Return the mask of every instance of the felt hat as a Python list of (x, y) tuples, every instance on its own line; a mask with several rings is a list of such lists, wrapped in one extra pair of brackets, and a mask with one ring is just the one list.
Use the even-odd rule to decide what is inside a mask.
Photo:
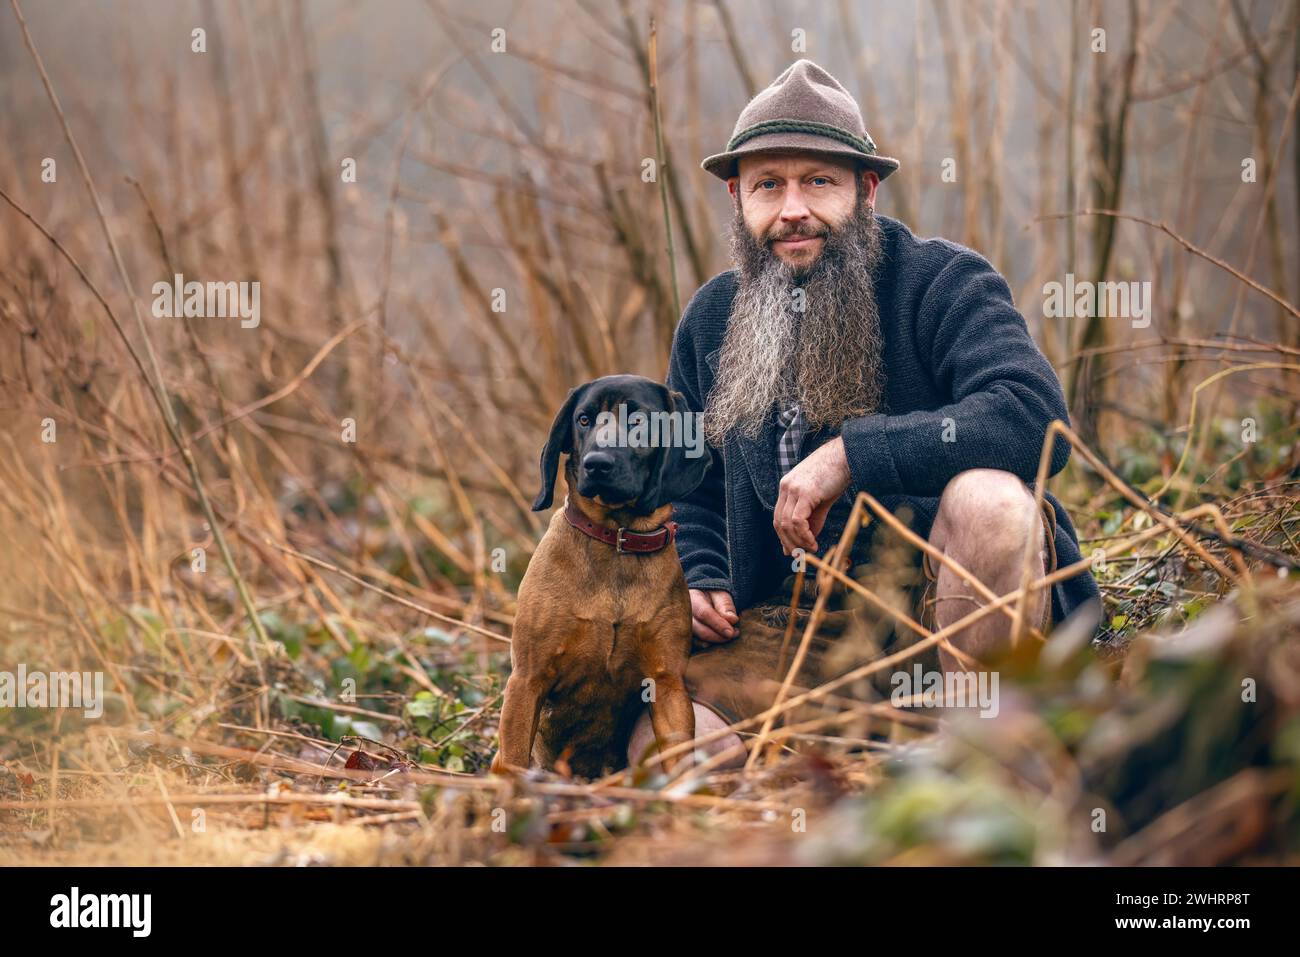
[(754, 97), (741, 113), (725, 151), (706, 158), (701, 165), (705, 170), (723, 179), (736, 175), (739, 157), (747, 155), (795, 150), (829, 154), (858, 160), (862, 165), (875, 171), (882, 181), (900, 166), (899, 160), (877, 154), (876, 145), (866, 130), (859, 106), (852, 96), (831, 74), (807, 59), (800, 59), (777, 77), (773, 83)]

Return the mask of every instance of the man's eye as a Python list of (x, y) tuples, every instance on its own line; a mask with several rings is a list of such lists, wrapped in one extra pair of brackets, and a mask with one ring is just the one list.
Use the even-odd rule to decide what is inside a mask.
[(825, 185), (829, 183), (828, 179), (824, 177), (814, 177), (812, 181), (813, 185)]
[(774, 181), (770, 180), (766, 180), (759, 183), (759, 188), (766, 190), (771, 189), (775, 189), (777, 185)]

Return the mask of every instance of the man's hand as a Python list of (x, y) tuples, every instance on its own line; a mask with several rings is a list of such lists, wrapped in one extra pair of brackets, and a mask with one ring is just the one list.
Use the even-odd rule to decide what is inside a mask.
[(793, 468), (780, 481), (778, 498), (774, 512), (773, 524), (786, 555), (791, 555), (797, 547), (816, 554), (818, 547), (815, 535), (821, 530), (831, 506), (848, 487), (851, 477), (842, 438), (837, 437), (820, 447)]
[(726, 643), (738, 636), (736, 625), (739, 620), (730, 594), (722, 590), (710, 591), (691, 589), (690, 594), (692, 617), (692, 630), (695, 638), (703, 642), (714, 644)]

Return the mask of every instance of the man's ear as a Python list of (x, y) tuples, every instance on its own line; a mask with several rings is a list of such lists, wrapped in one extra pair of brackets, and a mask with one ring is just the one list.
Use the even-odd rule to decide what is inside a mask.
[(540, 459), (541, 488), (532, 505), (532, 510), (541, 511), (551, 506), (560, 455), (572, 453), (572, 437), (573, 433), (572, 416), (577, 403), (588, 386), (582, 385), (571, 390), (553, 422), (548, 440), (542, 451)]
[(866, 195), (868, 205), (874, 209), (877, 187), (880, 181), (879, 175), (873, 170), (867, 169), (862, 171), (861, 176), (861, 187)]
[[(687, 416), (693, 416), (682, 394), (663, 387), (667, 398), (666, 406), (668, 413), (679, 412), (682, 418), (684, 428), (672, 437), (669, 446), (662, 450), (659, 469), (655, 481), (650, 484), (640, 504), (649, 513), (668, 503), (686, 497), (700, 484), (712, 463), (712, 453), (697, 425), (694, 434), (701, 439), (698, 450), (686, 448), (684, 423)], [(693, 458), (687, 452), (698, 452)]]

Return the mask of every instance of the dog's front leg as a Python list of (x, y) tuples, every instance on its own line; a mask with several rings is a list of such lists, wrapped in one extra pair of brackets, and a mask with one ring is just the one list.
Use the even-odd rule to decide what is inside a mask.
[[(674, 672), (654, 676), (655, 692), (651, 705), (651, 721), (660, 751), (694, 739), (695, 733), (695, 720), (694, 707), (681, 675)], [(690, 763), (691, 755), (689, 751), (664, 760), (665, 769), (671, 773), (682, 762)]]
[(499, 726), (500, 749), (494, 757), (491, 765), (493, 772), (501, 772), (508, 768), (525, 769), (529, 768), (533, 743), (537, 730), (539, 716), (545, 689), (542, 682), (519, 671), (514, 671), (507, 681)]

